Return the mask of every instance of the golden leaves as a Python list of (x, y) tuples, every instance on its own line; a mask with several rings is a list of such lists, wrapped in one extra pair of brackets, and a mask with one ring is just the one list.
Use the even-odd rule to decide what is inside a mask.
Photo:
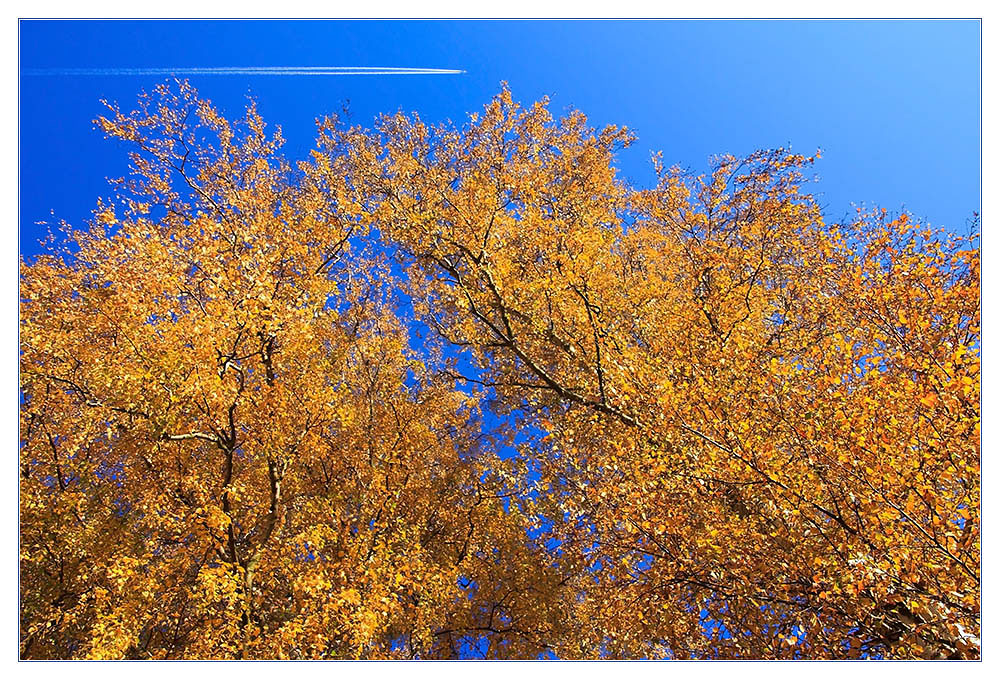
[[(133, 114), (111, 107), (101, 129), (136, 145), (136, 181), (123, 184), (114, 203), (99, 204), (91, 231), (70, 233), (74, 250), (21, 265), (21, 505), (24, 656), (122, 658), (353, 658), (448, 657), (488, 639), (489, 655), (531, 659), (539, 654), (698, 657), (978, 655), (980, 353), (979, 256), (974, 240), (932, 233), (904, 215), (860, 214), (852, 224), (828, 225), (803, 182), (812, 159), (780, 150), (717, 159), (709, 175), (695, 177), (657, 164), (658, 186), (638, 192), (617, 177), (614, 154), (634, 139), (626, 129), (592, 130), (579, 112), (556, 121), (544, 102), (522, 108), (506, 88), (461, 130), (426, 125), (413, 116), (385, 116), (372, 133), (324, 122), (317, 151), (292, 175), (255, 109), (229, 122), (185, 84), (144, 96)], [(412, 321), (397, 303), (403, 290), (427, 333), (411, 343)], [(404, 274), (385, 259), (386, 245), (403, 254)], [(510, 426), (487, 432), (487, 408)], [(495, 454), (509, 444), (520, 454), (505, 461)]]
[[(905, 217), (863, 216), (853, 225), (826, 225), (813, 198), (802, 191), (803, 169), (815, 160), (779, 150), (717, 160), (710, 178), (661, 170), (661, 184), (654, 190), (635, 193), (615, 182), (606, 148), (575, 114), (562, 121), (519, 111), (505, 91), (464, 134), (442, 131), (436, 139), (403, 118), (382, 131), (383, 163), (358, 154), (349, 161), (385, 195), (370, 214), (381, 230), (413, 256), (412, 291), (422, 302), (428, 322), (447, 340), (473, 349), (499, 403), (545, 431), (547, 478), (561, 514), (587, 518), (581, 525), (556, 525), (552, 534), (567, 545), (590, 545), (576, 530), (599, 536), (598, 563), (612, 564), (614, 551), (639, 550), (655, 558), (634, 588), (681, 580), (706, 597), (721, 597), (729, 609), (722, 618), (761, 617), (738, 604), (783, 577), (818, 582), (799, 565), (811, 565), (833, 583), (829, 589), (797, 591), (794, 600), (768, 605), (774, 616), (800, 620), (814, 598), (833, 605), (802, 640), (807, 653), (838, 654), (837, 640), (863, 618), (847, 600), (859, 587), (833, 580), (852, 550), (917, 554), (930, 579), (940, 579), (942, 561), (960, 565), (967, 575), (940, 587), (975, 592), (976, 555), (943, 549), (949, 517), (976, 500), (978, 455), (958, 434), (976, 426), (978, 411), (942, 411), (946, 392), (974, 394), (976, 379), (951, 377), (957, 363), (940, 351), (959, 345), (978, 354), (978, 279), (961, 273), (979, 266), (961, 239), (938, 238)], [(934, 491), (921, 518), (901, 516), (898, 495), (908, 484)], [(617, 615), (596, 604), (588, 616), (617, 641), (643, 642), (629, 628), (610, 629)], [(622, 578), (607, 566), (595, 572), (600, 602), (613, 602)], [(887, 565), (875, 600), (907, 589), (898, 566)], [(668, 464), (643, 464), (646, 449), (667, 440), (679, 441)], [(678, 496), (688, 499), (689, 526), (673, 530), (666, 521)], [(938, 463), (944, 449), (971, 462), (965, 477)], [(749, 637), (733, 636), (733, 653), (755, 653), (759, 629), (747, 629)], [(676, 633), (674, 645), (698, 648), (696, 633)], [(579, 165), (571, 169), (539, 150), (549, 146)], [(710, 573), (720, 580), (691, 582), (690, 573)], [(409, 230), (414, 220), (446, 229)], [(401, 142), (420, 137), (420, 154)], [(654, 542), (667, 533), (671, 546)]]

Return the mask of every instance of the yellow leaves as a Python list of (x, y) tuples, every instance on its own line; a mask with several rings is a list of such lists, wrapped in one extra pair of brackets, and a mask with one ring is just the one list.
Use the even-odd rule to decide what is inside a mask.
[[(650, 639), (675, 654), (708, 654), (701, 605), (735, 634), (713, 640), (715, 656), (774, 655), (774, 626), (801, 625), (781, 643), (814, 654), (843, 655), (850, 635), (878, 637), (879, 606), (914, 600), (918, 588), (972, 610), (977, 604), (979, 448), (978, 277), (954, 277), (958, 267), (978, 269), (978, 252), (909, 242), (918, 225), (861, 214), (856, 225), (828, 225), (799, 183), (807, 159), (781, 150), (721, 160), (705, 178), (665, 170), (657, 188), (641, 192), (616, 179), (613, 152), (632, 139), (625, 129), (590, 130), (580, 113), (555, 122), (543, 103), (523, 109), (505, 89), (465, 131), (430, 128), (414, 118), (387, 116), (374, 136), (329, 125), (293, 187), (255, 111), (236, 126), (184, 87), (177, 96), (162, 89), (131, 116), (113, 109), (103, 129), (172, 158), (165, 130), (193, 145), (211, 137), (224, 158), (189, 180), (198, 189), (178, 196), (156, 158), (139, 159), (137, 196), (121, 216), (100, 204), (93, 233), (78, 237), (78, 255), (23, 265), (21, 490), (23, 617), (31, 631), (45, 630), (32, 654), (66, 656), (70, 637), (95, 657), (135, 656), (139, 639), (155, 657), (363, 658), (448, 655), (466, 629), (481, 635), (516, 620), (519, 635), (489, 632), (491, 653), (530, 658), (550, 647), (566, 654), (648, 655)], [(953, 635), (929, 614), (907, 633), (924, 642)], [(394, 307), (400, 289), (412, 300), (421, 336)], [(404, 278), (378, 255), (387, 245), (408, 260)], [(90, 597), (67, 607), (52, 605), (63, 589)], [(956, 609), (939, 613), (975, 630), (978, 623)], [(177, 632), (140, 639), (144, 630)]]
[(231, 522), (231, 520), (221, 508), (213, 506), (205, 509), (204, 522), (208, 529), (214, 534), (218, 534), (227, 529)]
[(115, 213), (112, 207), (105, 207), (95, 214), (95, 222), (100, 225), (110, 226), (116, 223), (116, 218)]
[(339, 600), (349, 605), (359, 605), (361, 602), (361, 597), (359, 593), (356, 589), (351, 588), (345, 590), (340, 593)]

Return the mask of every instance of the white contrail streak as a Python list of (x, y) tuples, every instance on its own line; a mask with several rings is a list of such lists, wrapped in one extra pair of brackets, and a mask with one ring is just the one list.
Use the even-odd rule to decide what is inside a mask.
[(22, 70), (22, 75), (29, 76), (141, 76), (202, 75), (299, 76), (387, 75), (453, 75), (467, 73), (463, 70), (430, 68), (366, 66), (286, 66), (270, 67), (235, 66), (231, 67), (188, 67), (166, 68), (27, 68)]

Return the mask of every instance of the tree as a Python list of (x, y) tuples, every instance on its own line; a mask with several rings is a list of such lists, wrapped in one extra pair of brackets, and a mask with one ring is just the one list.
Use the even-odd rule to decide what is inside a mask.
[(556, 122), (543, 102), (522, 109), (505, 89), (463, 129), (425, 126), (416, 116), (385, 116), (372, 132), (326, 120), (311, 159), (291, 167), (252, 106), (239, 124), (228, 122), (184, 84), (177, 95), (164, 86), (128, 115), (113, 107), (99, 122), (106, 134), (132, 144), (135, 176), (120, 183), (117, 203), (99, 204), (91, 230), (70, 233), (72, 247), (21, 265), (21, 507), (22, 657), (234, 658), (437, 657), (474, 654), (492, 658), (691, 657), (979, 657), (979, 254), (975, 238), (932, 232), (905, 215), (861, 214), (851, 224), (828, 224), (805, 187), (804, 171), (815, 160), (781, 150), (717, 159), (709, 176), (693, 176), (657, 162), (658, 185), (641, 191), (616, 178), (614, 157), (634, 137), (622, 128), (594, 131), (579, 112)]
[(543, 102), (524, 110), (504, 91), (463, 130), (426, 128), (416, 117), (384, 117), (376, 132), (338, 138), (349, 150), (356, 190), (371, 206), (365, 219), (405, 253), (410, 286), (427, 324), (449, 343), (471, 349), (479, 372), (462, 378), (492, 389), (502, 410), (519, 413), (523, 427), (542, 432), (534, 455), (543, 462), (544, 485), (559, 503), (550, 529), (563, 554), (587, 566), (577, 577), (576, 635), (556, 646), (566, 656), (838, 657), (842, 656), (963, 657), (979, 655), (979, 253), (974, 240), (930, 231), (904, 215), (862, 214), (851, 224), (827, 224), (815, 200), (804, 191), (803, 171), (815, 160), (781, 150), (717, 159), (710, 175), (694, 177), (656, 162), (659, 181), (654, 190), (634, 190), (615, 176), (614, 153), (633, 139), (624, 128), (593, 131), (579, 112), (554, 122)]
[[(366, 229), (343, 196), (343, 171), (327, 163), (291, 168), (277, 157), (281, 134), (269, 137), (253, 107), (239, 125), (229, 123), (185, 85), (177, 95), (162, 87), (130, 115), (113, 108), (99, 123), (107, 135), (130, 142), (136, 176), (120, 184), (123, 214), (99, 205), (92, 230), (70, 234), (73, 248), (21, 266), (21, 514), (22, 656), (28, 658), (369, 658), (449, 655), (480, 627), (504, 628), (495, 655), (536, 655), (544, 648), (538, 636), (559, 608), (532, 604), (530, 616), (508, 623), (526, 598), (518, 589), (552, 580), (555, 572), (528, 550), (526, 518), (503, 504), (516, 490), (517, 478), (483, 435), (477, 400), (433, 374), (434, 352), (420, 358), (407, 348), (407, 328), (393, 310), (385, 265), (368, 249), (351, 252), (351, 237)], [(509, 625), (480, 619), (489, 607), (499, 608)]]

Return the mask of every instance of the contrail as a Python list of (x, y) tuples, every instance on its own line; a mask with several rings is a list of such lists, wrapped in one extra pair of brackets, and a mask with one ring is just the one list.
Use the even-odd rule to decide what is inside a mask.
[(27, 68), (22, 70), (22, 75), (29, 76), (127, 76), (212, 75), (222, 76), (231, 75), (267, 76), (330, 76), (361, 75), (448, 75), (465, 74), (466, 70), (430, 68), (363, 66), (280, 66), (272, 67), (233, 66), (227, 67), (130, 68)]

